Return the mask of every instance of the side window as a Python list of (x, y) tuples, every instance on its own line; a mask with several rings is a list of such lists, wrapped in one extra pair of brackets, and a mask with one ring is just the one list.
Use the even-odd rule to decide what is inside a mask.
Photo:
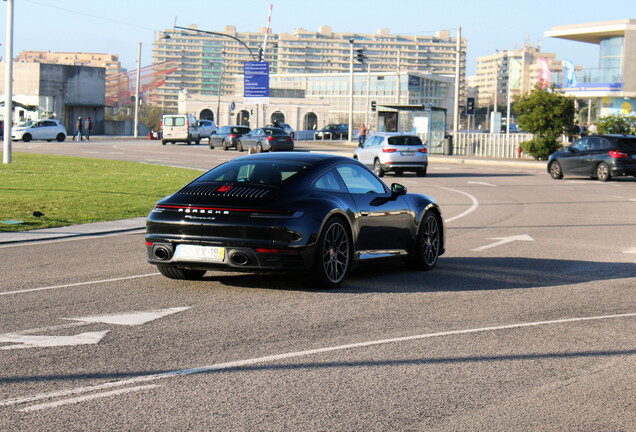
[(367, 170), (362, 167), (355, 165), (345, 164), (336, 168), (347, 188), (350, 194), (362, 194), (373, 193), (382, 194), (386, 193), (383, 183)]
[(589, 150), (599, 150), (601, 149), (601, 145), (600, 140), (599, 138), (594, 137), (588, 139), (588, 146)]
[(601, 146), (600, 148), (604, 150), (608, 150), (611, 149), (612, 146), (610, 141), (604, 138), (600, 140), (601, 142)]
[(579, 140), (572, 145), (572, 148), (578, 151), (582, 151), (587, 150), (587, 138), (583, 138)]
[(184, 126), (185, 124), (185, 118), (183, 117), (175, 117), (174, 119), (173, 117), (174, 125), (175, 126)]
[(320, 176), (314, 183), (314, 187), (317, 189), (331, 191), (339, 192), (343, 192), (339, 182), (334, 171), (332, 169), (326, 173)]
[(164, 119), (164, 126), (170, 127), (174, 126), (174, 118), (172, 117), (167, 117), (165, 118)]

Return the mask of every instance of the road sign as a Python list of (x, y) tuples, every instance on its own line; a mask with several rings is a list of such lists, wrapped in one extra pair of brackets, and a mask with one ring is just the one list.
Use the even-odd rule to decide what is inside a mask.
[(244, 103), (248, 104), (249, 103), (255, 104), (264, 103), (269, 103), (269, 62), (244, 62)]

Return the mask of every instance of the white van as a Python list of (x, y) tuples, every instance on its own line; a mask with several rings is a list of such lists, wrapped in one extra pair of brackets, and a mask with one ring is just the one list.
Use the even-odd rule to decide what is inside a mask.
[(162, 118), (161, 128), (162, 136), (162, 144), (180, 142), (184, 142), (188, 144), (193, 143), (193, 142), (198, 145), (201, 139), (197, 125), (197, 120), (193, 115), (178, 114), (174, 115), (164, 115)]

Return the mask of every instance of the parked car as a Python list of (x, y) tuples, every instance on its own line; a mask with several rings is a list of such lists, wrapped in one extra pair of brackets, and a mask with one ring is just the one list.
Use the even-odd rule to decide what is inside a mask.
[(177, 114), (179, 115), (164, 115), (161, 122), (162, 144), (166, 145), (167, 143), (184, 142), (188, 144), (194, 143), (199, 145), (200, 139), (199, 131), (196, 118), (192, 115)]
[(294, 147), (294, 140), (280, 128), (268, 127), (252, 129), (250, 132), (238, 138), (237, 148), (249, 149), (251, 146), (257, 154), (264, 151), (293, 151)]
[(294, 130), (289, 124), (285, 123), (279, 123), (277, 127), (275, 124), (268, 124), (267, 127), (276, 127), (283, 129), (285, 132), (293, 138), (295, 137), (295, 132)]
[(614, 177), (627, 175), (636, 176), (636, 136), (616, 135), (596, 135), (583, 137), (568, 147), (549, 156), (547, 165), (547, 169), (553, 179), (560, 179), (564, 176), (587, 176), (603, 181), (607, 181)]
[(214, 121), (210, 120), (202, 119), (197, 122), (197, 127), (199, 131), (199, 135), (200, 139), (207, 138), (209, 143), (211, 142), (211, 136), (217, 133), (217, 127)]
[(243, 151), (243, 148), (238, 146), (240, 137), (250, 132), (250, 128), (246, 126), (234, 125), (224, 126), (219, 129), (216, 134), (212, 135), (209, 144), (210, 149), (213, 149), (215, 145), (220, 145), (225, 150), (231, 147), (237, 148), (238, 151)]
[(315, 137), (319, 139), (338, 139), (340, 138), (344, 139), (348, 139), (349, 131), (349, 126), (345, 124), (329, 124), (319, 131), (316, 132)]
[(12, 127), (11, 136), (12, 140), (28, 142), (32, 140), (45, 140), (50, 141), (55, 140), (59, 142), (63, 142), (67, 135), (65, 127), (58, 120), (50, 119), (40, 120), (30, 121), (21, 126)]
[(377, 176), (382, 177), (387, 172), (393, 172), (398, 175), (406, 171), (410, 171), (414, 172), (419, 176), (425, 176), (427, 171), (428, 163), (428, 152), (426, 147), (418, 136), (414, 134), (398, 133), (388, 133), (377, 133), (370, 136), (355, 150), (353, 158), (372, 168)]
[(239, 157), (214, 168), (156, 204), (147, 219), (146, 242), (148, 262), (156, 266), (164, 276), (174, 279), (200, 279), (209, 270), (248, 271), (298, 271), (310, 273), (307, 283), (326, 288), (338, 287), (353, 266), (388, 259), (403, 259), (415, 270), (432, 270), (444, 251), (445, 233), (441, 210), (433, 199), (424, 195), (407, 193), (406, 187), (395, 183), (389, 188), (364, 165), (347, 157), (305, 152), (272, 154), (257, 154)]

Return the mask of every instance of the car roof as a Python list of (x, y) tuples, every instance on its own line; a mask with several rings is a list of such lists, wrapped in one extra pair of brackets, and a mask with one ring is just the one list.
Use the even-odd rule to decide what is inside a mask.
[(286, 161), (306, 163), (311, 164), (343, 162), (349, 162), (354, 163), (354, 160), (349, 157), (320, 153), (298, 152), (275, 152), (273, 153), (260, 153), (242, 156), (234, 159), (229, 162), (243, 160), (241, 161), (250, 160), (277, 161)]
[(418, 135), (414, 133), (404, 132), (378, 132), (373, 134), (373, 135), (386, 137), (397, 136), (416, 136)]

